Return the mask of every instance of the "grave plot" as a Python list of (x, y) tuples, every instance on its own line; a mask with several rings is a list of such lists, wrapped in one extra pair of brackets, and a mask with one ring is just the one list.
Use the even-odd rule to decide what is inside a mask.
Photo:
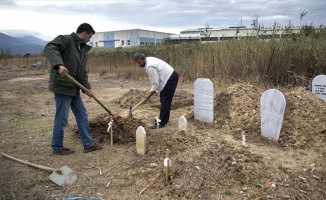
[[(290, 90), (285, 88), (282, 92), (286, 100), (286, 106), (281, 131), (279, 136), (278, 145), (285, 147), (302, 148), (310, 148), (314, 146), (323, 147), (326, 143), (326, 139), (324, 135), (326, 130), (326, 120), (325, 116), (326, 110), (325, 102), (310, 91), (306, 91), (304, 87), (297, 87)], [(235, 84), (225, 89), (224, 91), (218, 92), (214, 95), (214, 122), (213, 127), (217, 129), (226, 129), (230, 131), (235, 139), (241, 140), (243, 131), (246, 136), (247, 143), (261, 143), (266, 144), (272, 142), (261, 136), (261, 124), (260, 99), (265, 90), (261, 88), (248, 84)], [(193, 112), (185, 116), (189, 122), (194, 123), (198, 127), (206, 127), (205, 123), (199, 123), (194, 120), (194, 114)]]
[[(135, 133), (138, 126), (145, 126), (144, 122), (138, 119), (131, 117), (126, 117), (126, 118), (119, 116), (113, 116), (112, 128), (113, 134), (113, 144), (124, 144), (136, 141), (136, 137)], [(107, 113), (104, 113), (100, 115), (89, 121), (92, 137), (100, 143), (106, 142), (110, 142), (110, 132), (108, 132), (108, 124), (110, 120)], [(117, 104), (123, 108), (129, 108), (131, 103), (134, 107), (134, 105), (141, 101), (143, 97), (148, 93), (144, 90), (130, 89), (129, 92), (118, 98), (111, 101)], [(193, 95), (189, 93), (182, 91), (176, 91), (173, 101), (172, 105), (171, 110), (193, 105)], [(159, 98), (158, 95), (154, 95), (149, 101), (152, 107), (159, 107), (159, 104), (155, 104), (155, 102), (159, 102)], [(76, 127), (72, 129), (76, 132), (78, 131)]]
[[(132, 118), (124, 118), (120, 116), (116, 115), (118, 116), (113, 116), (112, 128), (113, 136), (113, 144), (125, 144), (132, 143), (136, 141), (136, 137), (135, 132), (138, 126), (142, 126), (144, 125), (142, 121), (138, 119)], [(99, 115), (93, 119), (89, 121), (89, 123), (91, 131), (91, 135), (94, 140), (99, 143), (110, 143), (111, 140), (110, 135), (110, 131), (108, 131), (110, 120), (107, 113), (104, 113)], [(79, 132), (77, 131), (76, 127), (72, 129), (77, 133)], [(75, 135), (78, 136), (78, 134)]]

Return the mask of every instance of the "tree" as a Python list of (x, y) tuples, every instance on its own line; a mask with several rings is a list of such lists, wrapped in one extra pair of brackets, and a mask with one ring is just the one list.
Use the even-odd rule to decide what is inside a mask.
[(205, 27), (205, 30), (201, 32), (204, 36), (204, 41), (209, 41), (210, 39), (211, 31), (208, 30), (211, 29), (209, 26), (208, 22)]
[(302, 13), (298, 13), (300, 14), (300, 28), (301, 26), (302, 18), (308, 13), (304, 11), (306, 10), (303, 10)]

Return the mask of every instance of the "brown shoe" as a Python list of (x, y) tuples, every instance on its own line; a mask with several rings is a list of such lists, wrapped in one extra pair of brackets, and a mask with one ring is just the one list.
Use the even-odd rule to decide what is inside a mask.
[(53, 152), (53, 155), (66, 155), (73, 154), (76, 152), (74, 150), (67, 148), (63, 148), (58, 151), (57, 152)]
[(86, 153), (98, 150), (98, 149), (102, 149), (102, 145), (96, 144), (92, 145), (94, 146), (84, 146), (84, 153)]

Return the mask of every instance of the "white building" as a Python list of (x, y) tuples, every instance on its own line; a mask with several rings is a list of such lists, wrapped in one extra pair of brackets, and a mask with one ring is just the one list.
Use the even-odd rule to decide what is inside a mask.
[(268, 38), (272, 36), (281, 37), (288, 34), (297, 33), (300, 31), (300, 28), (291, 27), (291, 29), (287, 29), (276, 27), (270, 27), (266, 28), (262, 27), (255, 27), (247, 28), (244, 26), (238, 26), (236, 27), (231, 27), (222, 29), (216, 28), (209, 28), (187, 29), (180, 32), (180, 34), (171, 35), (169, 38), (171, 42), (172, 41), (176, 43), (187, 41), (221, 41), (233, 39), (239, 39), (249, 37), (255, 37), (259, 36), (259, 38)]
[(169, 37), (173, 33), (168, 33), (152, 31), (139, 29), (132, 29), (128, 30), (111, 31), (105, 32), (96, 32), (92, 37), (90, 41), (90, 45), (94, 47), (116, 48), (117, 47), (132, 47), (142, 45), (147, 45), (152, 44), (154, 45), (163, 43), (164, 39)]
[(187, 29), (177, 34), (137, 29), (123, 30), (103, 32), (96, 32), (92, 37), (90, 41), (90, 45), (94, 47), (116, 48), (117, 47), (133, 47), (143, 45), (153, 45), (162, 44), (166, 38), (171, 42), (178, 43), (183, 42), (200, 41), (204, 42), (223, 41), (233, 39), (239, 39), (249, 37), (258, 37), (261, 39), (267, 39), (271, 37), (283, 37), (284, 35), (296, 33), (300, 32), (301, 28), (299, 27), (291, 27), (290, 29), (286, 29), (281, 27), (270, 27), (266, 28), (262, 27), (254, 27), (246, 28), (246, 26), (236, 26), (238, 27), (220, 28), (207, 28)]

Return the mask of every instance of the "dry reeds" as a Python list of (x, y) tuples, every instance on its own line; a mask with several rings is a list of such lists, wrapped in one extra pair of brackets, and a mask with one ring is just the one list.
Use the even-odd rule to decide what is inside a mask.
[[(172, 44), (167, 42), (162, 45), (154, 45), (125, 48), (116, 48), (112, 49), (98, 48), (93, 48), (89, 53), (89, 57), (87, 65), (87, 69), (89, 73), (98, 73), (103, 76), (109, 74), (109, 78), (137, 79), (146, 77), (144, 70), (137, 66), (133, 59), (135, 52), (142, 52), (147, 56), (152, 56), (157, 57), (167, 62), (177, 70), (181, 77), (187, 77), (188, 80), (194, 80), (199, 77), (208, 78), (217, 82), (230, 84), (241, 82), (246, 82), (254, 84), (274, 85), (285, 86), (289, 85), (298, 86), (307, 86), (315, 76), (326, 72), (326, 58), (324, 55), (326, 51), (326, 28), (321, 28), (315, 29), (310, 26), (304, 26), (299, 34), (291, 34), (288, 29), (282, 38), (278, 35), (266, 37), (246, 37), (232, 40), (208, 43), (195, 42), (191, 43)], [(29, 63), (44, 59), (43, 55), (27, 58), (4, 58), (0, 59), (0, 65), (12, 66), (16, 64), (20, 65), (25, 62)], [(45, 66), (50, 65), (44, 60)]]

